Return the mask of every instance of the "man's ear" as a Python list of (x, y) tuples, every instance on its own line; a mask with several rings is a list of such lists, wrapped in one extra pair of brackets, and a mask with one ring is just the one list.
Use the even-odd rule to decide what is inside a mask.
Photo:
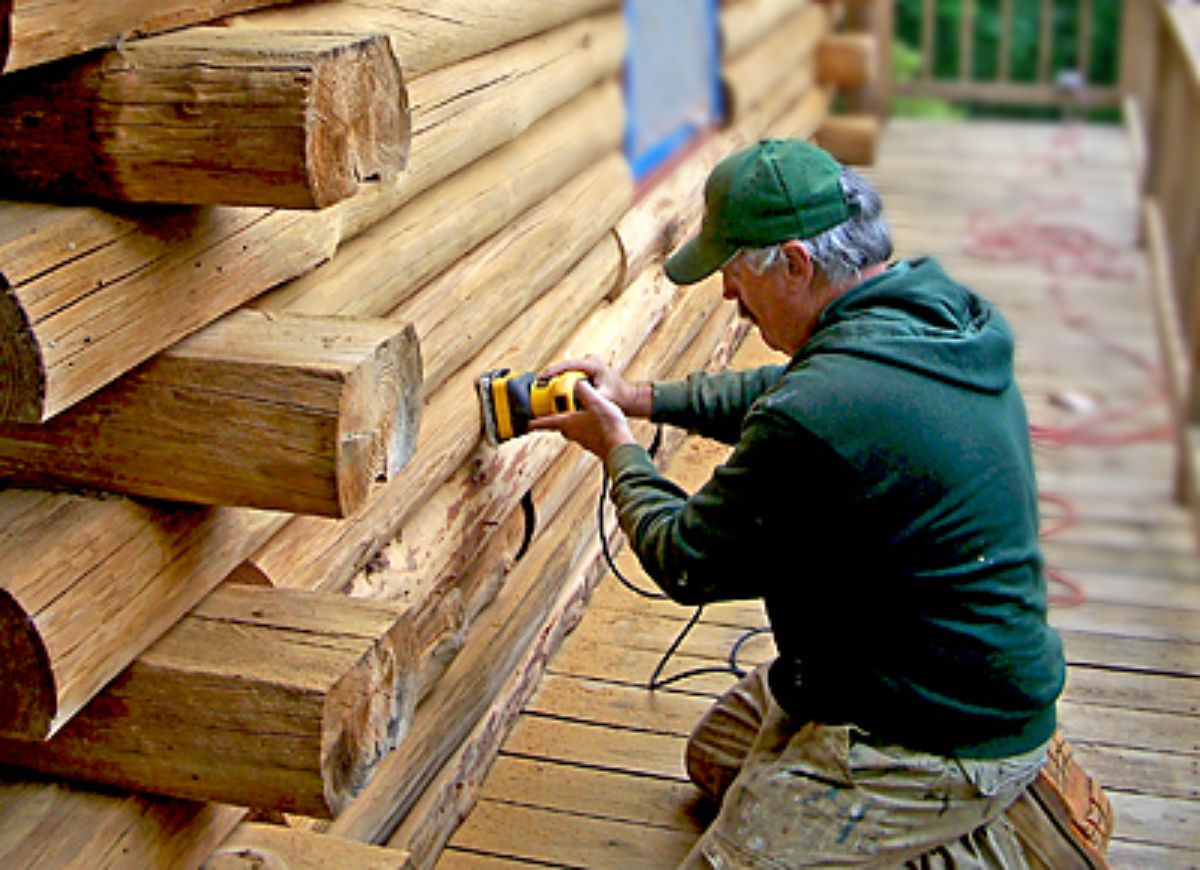
[(781, 245), (781, 251), (785, 258), (788, 277), (802, 286), (807, 286), (813, 281), (815, 266), (808, 251), (799, 240), (789, 240)]

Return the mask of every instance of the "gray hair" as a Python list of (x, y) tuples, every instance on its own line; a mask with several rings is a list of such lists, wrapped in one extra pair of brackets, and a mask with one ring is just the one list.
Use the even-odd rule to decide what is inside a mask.
[[(832, 285), (841, 285), (860, 281), (863, 268), (884, 262), (891, 257), (893, 249), (890, 231), (882, 215), (882, 201), (874, 187), (851, 168), (844, 166), (840, 180), (843, 191), (854, 214), (849, 220), (812, 238), (799, 240), (810, 255), (817, 270)], [(781, 243), (761, 248), (746, 248), (741, 253), (744, 261), (754, 273), (762, 275), (782, 261)]]

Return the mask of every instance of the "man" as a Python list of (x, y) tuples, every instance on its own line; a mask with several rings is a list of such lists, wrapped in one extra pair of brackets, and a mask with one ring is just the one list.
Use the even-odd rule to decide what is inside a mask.
[[(595, 359), (566, 361), (547, 373), (580, 368), (591, 378), (577, 389), (585, 411), (538, 421), (537, 428), (557, 429), (605, 461), (622, 527), (646, 571), (673, 600), (688, 604), (761, 597), (765, 602), (779, 656), (741, 681), (714, 706), (691, 736), (687, 760), (690, 775), (722, 808), (688, 860), (688, 866), (787, 868), (817, 866), (1028, 866), (1004, 812), (1036, 777), (1055, 731), (1055, 706), (1065, 675), (1061, 643), (1046, 621), (1046, 591), (1037, 539), (1037, 500), (1025, 408), (1012, 372), (1013, 336), (999, 313), (927, 259), (886, 265), (892, 246), (876, 191), (825, 152), (799, 140), (767, 140), (728, 158), (709, 176), (701, 231), (666, 263), (675, 283), (692, 284), (720, 270), (726, 295), (791, 362), (747, 372), (691, 375), (685, 382), (630, 384)], [(630, 415), (681, 426), (734, 446), (729, 460), (691, 497), (660, 475), (628, 429)]]

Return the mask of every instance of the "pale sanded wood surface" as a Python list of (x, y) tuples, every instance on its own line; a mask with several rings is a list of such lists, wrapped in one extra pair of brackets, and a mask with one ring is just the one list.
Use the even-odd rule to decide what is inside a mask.
[[(1060, 709), (1063, 727), (1085, 766), (1102, 780), (1119, 815), (1109, 857), (1114, 868), (1193, 868), (1200, 860), (1200, 575), (1186, 512), (1172, 502), (1173, 446), (1158, 436), (1167, 414), (1158, 392), (1157, 353), (1141, 254), (1135, 247), (1137, 215), (1130, 153), (1120, 128), (893, 121), (883, 136), (877, 165), (868, 172), (882, 191), (901, 256), (935, 253), (951, 272), (998, 303), (1018, 334), (1017, 361), (1033, 424), (1059, 440), (1036, 451), (1041, 489), (1058, 500), (1044, 502), (1044, 528), (1050, 531), (1069, 510), (1076, 522), (1043, 542), (1048, 563), (1081, 585), (1084, 601), (1053, 606), (1051, 620), (1062, 632), (1071, 669)], [(653, 694), (643, 688), (653, 667), (690, 612), (682, 607), (636, 598), (606, 577), (579, 628), (567, 639), (483, 785), (481, 800), (443, 853), (438, 867), (674, 867), (709, 818), (683, 773), (682, 750), (690, 726), (730, 678), (711, 674)], [(745, 629), (763, 623), (757, 604), (712, 607), (667, 671), (721, 662)], [(691, 441), (670, 470), (686, 486), (695, 486), (725, 451), (707, 442)], [(753, 663), (771, 655), (768, 638), (747, 644), (740, 662)], [(735, 365), (765, 358), (749, 341)], [(624, 552), (618, 562), (636, 577), (630, 556)]]

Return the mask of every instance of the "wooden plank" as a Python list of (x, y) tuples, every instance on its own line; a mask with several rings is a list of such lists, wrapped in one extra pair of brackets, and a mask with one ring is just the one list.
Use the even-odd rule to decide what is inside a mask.
[(505, 746), (505, 750), (509, 755), (533, 759), (554, 759), (599, 769), (687, 781), (683, 763), (684, 740), (681, 736), (616, 730), (588, 723), (564, 722), (533, 716), (526, 716), (521, 719)]
[(412, 870), (411, 856), (401, 850), (359, 843), (351, 840), (282, 826), (259, 823), (243, 822), (230, 835), (203, 863), (202, 870), (257, 870), (264, 867), (280, 866), (292, 870), (328, 870), (335, 867), (341, 870)]
[(98, 499), (9, 488), (0, 492), (0, 561), (7, 567), (0, 589), (0, 732), (29, 739), (45, 739), (64, 725), (93, 696), (217, 585), (241, 559), (283, 525), (283, 515), (240, 509), (196, 507), (137, 502), (117, 497)]
[(196, 867), (236, 827), (247, 812), (243, 808), (165, 798), (92, 790), (82, 786), (45, 780), (6, 768), (0, 770), (0, 865), (28, 870), (140, 870), (150, 867)]
[[(488, 777), (480, 799), (499, 803), (537, 806), (560, 812), (689, 832), (696, 837), (700, 832), (698, 814), (704, 812), (699, 791), (689, 782), (601, 770), (562, 763), (552, 760), (534, 760), (505, 754), (498, 758)], [(618, 793), (625, 797), (620, 803), (597, 800), (597, 796)]]
[(583, 16), (616, 7), (616, 0), (557, 0), (551, 4), (540, 0), (407, 0), (402, 5), (385, 0), (357, 0), (353, 3), (306, 3), (227, 18), (223, 23), (238, 28), (376, 32), (387, 34), (407, 78), (412, 79), (525, 38), (567, 24)]
[[(575, 816), (565, 816), (551, 811), (512, 805), (497, 806), (486, 802), (480, 804), (452, 841), (456, 849), (492, 852), (530, 862), (552, 862), (591, 868), (612, 868), (676, 866), (686, 857), (696, 836), (691, 834)], [(510, 835), (515, 827), (528, 833), (518, 841)]]
[[(1200, 857), (1200, 844), (1195, 833), (1200, 829), (1200, 804), (1156, 797), (1113, 791), (1110, 796), (1118, 821), (1113, 836), (1121, 840), (1142, 843), (1152, 843), (1182, 850), (1190, 854), (1193, 860)], [(1157, 864), (1143, 866), (1163, 866)]]
[(202, 504), (235, 505), (339, 517), (354, 512), (365, 500), (372, 487), (395, 476), (415, 449), (422, 383), (420, 354), (414, 329), (386, 320), (357, 320), (241, 310), (174, 346), (108, 387), (44, 424), (0, 424), (0, 476), (17, 486), (38, 487), (71, 485)]
[(410, 136), (407, 101), (399, 66), (386, 39), (379, 34), (259, 32), (200, 27), (135, 41), (116, 50), (0, 77), (0, 192), (10, 198), (94, 198), (130, 202), (280, 206), (290, 208), (321, 208), (355, 194), (362, 180), (394, 178), (405, 166)]
[(218, 589), (143, 654), (47, 742), (0, 740), (0, 756), (5, 762), (61, 776), (161, 794), (321, 816), (336, 815), (366, 786), (382, 758), (400, 742), (409, 726), (415, 701), (410, 626), (399, 607), (291, 590), (230, 586)]
[(41, 2), (37, 0), (7, 0), (0, 9), (0, 72), (9, 72), (124, 41), (128, 37), (166, 31), (211, 20), (221, 16), (288, 0), (126, 0), (120, 3), (97, 4), (86, 0), (61, 0), (57, 2)]

